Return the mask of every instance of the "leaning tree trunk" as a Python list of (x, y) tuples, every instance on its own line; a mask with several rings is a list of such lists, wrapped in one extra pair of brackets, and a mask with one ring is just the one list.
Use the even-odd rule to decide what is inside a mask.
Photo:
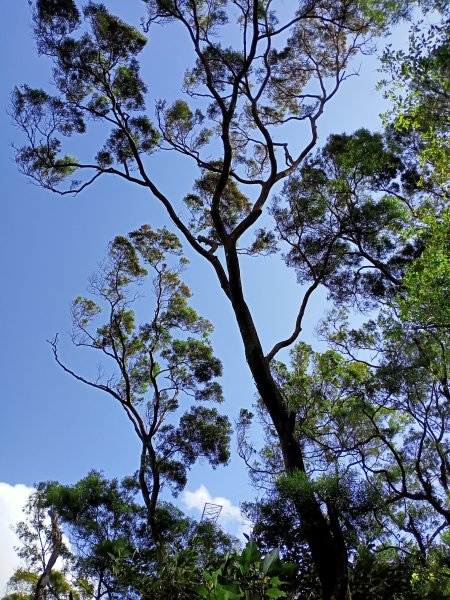
[[(280, 390), (272, 376), (269, 363), (265, 356), (251, 315), (243, 295), (237, 258), (227, 253), (227, 263), (230, 280), (230, 298), (235, 314), (243, 342), (247, 361), (262, 401), (268, 411), (277, 432), (287, 474), (291, 474), (297, 471), (306, 472), (302, 451), (295, 430), (295, 414), (288, 410)], [(312, 489), (306, 497), (302, 496), (302, 500), (293, 500), (300, 520), (302, 531), (308, 544), (320, 581), (324, 600), (345, 600), (348, 586), (348, 556), (345, 542), (337, 516), (333, 514), (331, 520), (327, 520)]]

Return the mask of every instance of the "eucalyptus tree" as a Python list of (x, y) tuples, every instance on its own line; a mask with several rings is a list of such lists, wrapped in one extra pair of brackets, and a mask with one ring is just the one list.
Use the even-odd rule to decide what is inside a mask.
[[(318, 272), (302, 295), (292, 333), (265, 350), (244, 293), (241, 270), (243, 255), (255, 256), (276, 251), (276, 227), (284, 240), (280, 218), (273, 230), (262, 227), (263, 218), (277, 185), (297, 173), (318, 140), (318, 123), (328, 104), (352, 72), (348, 62), (360, 52), (368, 52), (374, 35), (383, 31), (389, 19), (397, 18), (404, 8), (401, 3), (348, 0), (305, 0), (279, 10), (272, 0), (146, 0), (145, 32), (158, 24), (181, 27), (192, 48), (194, 60), (187, 71), (179, 99), (169, 106), (164, 100), (157, 102), (154, 122), (147, 113), (148, 87), (140, 74), (138, 58), (146, 43), (145, 34), (109, 13), (105, 5), (90, 2), (82, 10), (74, 0), (38, 0), (34, 6), (35, 33), (39, 52), (53, 60), (56, 94), (24, 85), (13, 92), (12, 115), (26, 137), (25, 145), (17, 149), (17, 161), (23, 172), (43, 187), (63, 195), (77, 193), (104, 176), (114, 176), (149, 191), (149, 201), (160, 203), (187, 244), (209, 263), (235, 314), (251, 375), (275, 431), (286, 472), (309, 477), (296, 418), (270, 366), (279, 352), (298, 340), (310, 298), (339, 259), (338, 241), (327, 238), (322, 242), (330, 257), (321, 257), (327, 268)], [(325, 505), (308, 485), (296, 508), (326, 599), (346, 597), (348, 555), (341, 523), (330, 505)], [(162, 149), (170, 149), (191, 161), (197, 169), (197, 177), (185, 192), (182, 203), (164, 193), (164, 184), (157, 185), (151, 156)], [(106, 136), (102, 147), (87, 150), (85, 157), (75, 157), (66, 148), (70, 135), (84, 134), (99, 121)], [(125, 336), (125, 346), (135, 342), (124, 321), (120, 334), (110, 330), (103, 343), (101, 333), (91, 341), (93, 346), (117, 345), (117, 335)], [(385, 267), (374, 254), (373, 271), (389, 271), (391, 284), (396, 282), (400, 273)], [(86, 312), (90, 320), (90, 304), (81, 300), (77, 309)], [(125, 407), (128, 401), (119, 390), (113, 390)], [(367, 258), (356, 242), (353, 252)], [(169, 477), (177, 479), (177, 468), (173, 467)], [(283, 215), (283, 208), (278, 204), (276, 214)], [(225, 39), (234, 39), (233, 48)]]
[[(256, 517), (258, 534), (270, 545), (280, 539), (280, 530), (289, 530), (290, 550), (303, 551), (304, 539), (292, 508), (293, 497), (303, 498), (310, 488), (340, 521), (347, 548), (354, 558), (361, 544), (392, 557), (392, 546), (402, 553), (413, 552), (419, 564), (428, 565), (438, 552), (446, 565), (445, 533), (448, 528), (449, 429), (448, 392), (449, 355), (448, 336), (449, 229), (445, 195), (433, 178), (427, 180), (419, 151), (412, 159), (409, 138), (389, 129), (384, 136), (361, 130), (352, 135), (332, 135), (322, 150), (306, 161), (298, 176), (290, 177), (273, 209), (280, 237), (290, 246), (286, 259), (296, 270), (301, 281), (313, 288), (319, 283), (327, 287), (336, 307), (322, 322), (321, 335), (332, 348), (321, 354), (300, 343), (291, 352), (291, 366), (273, 360), (272, 371), (293, 411), (309, 475), (306, 479), (301, 473), (283, 478), (284, 467), (274, 431), (259, 401), (257, 408), (259, 418), (265, 426), (267, 440), (259, 453), (251, 446), (247, 432), (254, 415), (243, 410), (238, 428), (239, 450), (251, 470), (255, 484), (269, 492), (260, 507), (251, 504), (246, 508)], [(367, 321), (361, 328), (351, 328), (348, 317), (349, 305), (364, 311), (377, 309), (378, 317)], [(449, 587), (444, 566), (439, 573), (441, 595)], [(283, 498), (288, 502), (281, 516), (276, 512)]]
[[(107, 394), (122, 407), (132, 425), (141, 444), (141, 456), (138, 477), (151, 531), (160, 560), (164, 561), (165, 549), (164, 533), (158, 519), (158, 505), (161, 488), (167, 482), (175, 495), (185, 487), (188, 469), (200, 458), (206, 458), (214, 468), (229, 461), (230, 421), (209, 404), (223, 401), (221, 387), (216, 379), (221, 375), (221, 362), (214, 356), (209, 339), (212, 326), (189, 305), (190, 290), (180, 279), (180, 272), (186, 263), (178, 238), (164, 229), (155, 232), (148, 226), (143, 226), (128, 237), (119, 236), (110, 244), (107, 258), (98, 273), (91, 277), (89, 290), (95, 299), (78, 297), (72, 306), (73, 326), (72, 338), (75, 345), (93, 350), (108, 361), (100, 370), (113, 369), (110, 373), (90, 379), (72, 370), (60, 359), (57, 336), (51, 343), (55, 359), (60, 366), (78, 380)], [(153, 309), (150, 320), (137, 324), (134, 306), (139, 300), (143, 279), (150, 274), (144, 264), (152, 274)], [(181, 412), (179, 405), (191, 400), (198, 402)], [(171, 253), (176, 260), (172, 268), (166, 260)], [(105, 324), (99, 321), (103, 312), (106, 318)]]

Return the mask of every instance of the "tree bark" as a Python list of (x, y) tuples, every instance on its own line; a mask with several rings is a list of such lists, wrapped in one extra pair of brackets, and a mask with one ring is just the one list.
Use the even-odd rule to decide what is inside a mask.
[[(161, 564), (165, 562), (164, 540), (156, 515), (156, 509), (157, 501), (160, 490), (160, 478), (158, 469), (156, 463), (156, 459), (154, 450), (150, 442), (143, 444), (141, 455), (139, 474), (139, 481), (142, 494), (147, 511), (147, 519), (156, 547), (156, 554), (158, 562)], [(152, 491), (149, 490), (145, 477), (147, 458), (147, 454), (149, 459), (153, 482)]]
[[(268, 411), (277, 432), (287, 474), (292, 474), (298, 471), (306, 473), (302, 451), (295, 430), (295, 414), (288, 410), (280, 390), (272, 376), (269, 363), (264, 354), (251, 314), (243, 296), (237, 252), (228, 249), (226, 254), (230, 285), (230, 299), (240, 331), (248, 364), (261, 398)], [(323, 513), (318, 500), (312, 490), (308, 496), (299, 500), (294, 499), (294, 503), (301, 522), (301, 528), (309, 547), (320, 580), (323, 600), (345, 600), (348, 586), (348, 555), (337, 514), (329, 522)]]

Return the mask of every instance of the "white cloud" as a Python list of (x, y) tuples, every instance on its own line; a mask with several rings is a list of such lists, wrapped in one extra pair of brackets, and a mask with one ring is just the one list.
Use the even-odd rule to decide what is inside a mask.
[(13, 486), (6, 483), (0, 482), (0, 590), (0, 597), (4, 594), (7, 581), (12, 576), (14, 569), (19, 565), (19, 560), (14, 549), (15, 546), (19, 545), (19, 541), (14, 530), (16, 524), (24, 518), (23, 508), (29, 496), (34, 489), (22, 484), (18, 484)]
[(239, 507), (235, 505), (227, 498), (218, 496), (212, 496), (208, 489), (202, 484), (198, 489), (193, 492), (189, 491), (184, 491), (181, 498), (182, 502), (186, 509), (196, 511), (202, 515), (205, 503), (209, 503), (221, 505), (222, 509), (219, 516), (218, 523), (231, 533), (240, 537), (244, 532), (248, 534), (251, 530), (251, 524), (242, 514)]

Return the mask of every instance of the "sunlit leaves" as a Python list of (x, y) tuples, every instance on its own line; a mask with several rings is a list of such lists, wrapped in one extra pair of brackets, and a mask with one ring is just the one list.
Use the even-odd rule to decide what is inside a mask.
[(129, 25), (120, 19), (110, 14), (104, 5), (91, 2), (84, 8), (84, 15), (90, 19), (94, 36), (100, 50), (108, 56), (112, 62), (122, 59), (126, 59), (130, 56), (134, 56), (141, 52), (147, 41), (146, 37), (137, 29)]
[(203, 176), (196, 180), (194, 187), (194, 193), (190, 193), (184, 198), (184, 202), (191, 212), (192, 218), (191, 225), (196, 231), (200, 232), (205, 231), (212, 240), (218, 240), (217, 232), (215, 231), (214, 222), (211, 211), (213, 204), (217, 205), (221, 220), (228, 231), (232, 231), (233, 227), (243, 218), (248, 214), (251, 208), (251, 204), (247, 196), (240, 190), (238, 185), (231, 179), (229, 179), (220, 195), (216, 199), (215, 195), (216, 187), (220, 178), (220, 165), (217, 165), (218, 172), (204, 172)]
[[(130, 233), (130, 238), (145, 262), (155, 267), (164, 260), (166, 254), (171, 254), (182, 257), (182, 246), (180, 240), (176, 235), (165, 228), (160, 229), (155, 232), (149, 225), (143, 225), (137, 230)], [(185, 262), (185, 258), (181, 258), (181, 262)]]
[[(102, 352), (112, 371), (111, 375), (98, 378), (92, 385), (112, 395), (129, 412), (145, 450), (149, 452), (148, 467), (159, 481), (168, 481), (178, 492), (184, 487), (189, 469), (199, 457), (206, 458), (214, 466), (227, 463), (229, 456), (230, 424), (228, 418), (209, 407), (193, 407), (184, 413), (180, 412), (183, 400), (191, 397), (200, 402), (219, 402), (223, 400), (221, 387), (217, 379), (222, 373), (222, 365), (214, 355), (209, 338), (213, 326), (189, 305), (190, 290), (179, 276), (186, 262), (179, 239), (165, 228), (154, 231), (148, 224), (126, 236), (117, 236), (109, 247), (108, 255), (99, 273), (91, 278), (90, 291), (94, 298), (77, 298), (73, 305), (73, 341), (78, 345)], [(138, 316), (142, 311), (140, 300), (147, 275), (151, 280), (152, 300), (144, 312), (146, 319), (140, 321)], [(172, 425), (175, 414), (179, 419), (179, 425)]]
[(450, 159), (448, 148), (450, 114), (448, 109), (450, 96), (450, 74), (449, 70), (450, 58), (449, 28), (443, 8), (441, 21), (427, 26), (421, 23), (411, 29), (408, 50), (395, 51), (390, 47), (384, 52), (383, 65), (391, 74), (391, 81), (382, 81), (381, 85), (385, 87), (385, 94), (392, 103), (392, 107), (384, 116), (386, 121), (393, 125), (400, 135), (409, 136), (418, 153), (421, 175), (420, 183), (426, 189), (432, 186), (440, 194), (448, 195), (448, 175)]
[(423, 252), (410, 266), (404, 278), (405, 293), (399, 296), (401, 315), (405, 321), (413, 322), (426, 329), (450, 328), (450, 306), (448, 300), (450, 296), (450, 215), (449, 210), (444, 210), (442, 214), (437, 217), (431, 214), (424, 218), (424, 225), (420, 233), (425, 245)]
[(144, 108), (144, 95), (147, 89), (143, 82), (139, 77), (138, 72), (138, 64), (133, 59), (129, 66), (121, 65), (117, 70), (112, 85), (112, 90), (114, 95), (121, 104), (121, 106), (127, 110), (138, 110)]
[(295, 268), (300, 281), (319, 282), (327, 287), (331, 297), (339, 302), (344, 301), (372, 305), (400, 283), (405, 267), (418, 252), (419, 241), (407, 238), (405, 231), (412, 219), (411, 202), (398, 184), (398, 177), (404, 171), (401, 156), (394, 153), (380, 134), (372, 134), (365, 130), (359, 130), (352, 135), (334, 135), (330, 137), (322, 152), (307, 162), (298, 175), (288, 180), (274, 206), (273, 211), (281, 239), (289, 243), (290, 249), (286, 256), (287, 263)]
[(37, 180), (46, 187), (52, 187), (77, 170), (78, 160), (70, 155), (61, 155), (61, 141), (55, 134), (59, 134), (66, 137), (76, 133), (85, 133), (85, 124), (82, 113), (78, 108), (66, 104), (56, 97), (51, 96), (41, 89), (33, 89), (26, 85), (20, 88), (16, 87), (13, 93), (11, 107), (12, 115), (16, 122), (23, 130), (29, 132), (30, 144), (17, 149), (17, 161), (23, 172)]
[(193, 111), (185, 100), (178, 99), (171, 106), (167, 107), (165, 101), (159, 101), (157, 104), (157, 114), (160, 127), (165, 140), (182, 151), (191, 152), (198, 156), (198, 151), (209, 142), (213, 132), (210, 128), (202, 126), (205, 120), (205, 117), (200, 109)]

